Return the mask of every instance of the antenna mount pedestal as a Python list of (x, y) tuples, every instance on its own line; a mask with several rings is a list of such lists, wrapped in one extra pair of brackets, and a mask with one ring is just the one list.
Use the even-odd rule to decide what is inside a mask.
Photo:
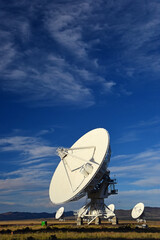
[[(85, 207), (84, 205), (84, 210), (87, 210), (85, 214), (79, 214), (77, 220), (77, 224), (80, 217), (84, 218), (88, 218), (88, 224), (91, 224), (95, 219), (95, 223), (96, 225), (101, 224), (101, 217), (109, 218), (108, 217), (106, 211), (107, 206), (105, 205), (104, 200), (106, 198), (110, 195), (119, 193), (118, 192), (116, 188), (115, 190), (116, 179), (110, 179), (110, 175), (109, 177), (110, 172), (107, 170), (100, 182), (94, 187), (94, 189), (88, 192), (87, 193), (88, 199), (90, 199), (90, 201)], [(115, 215), (113, 212), (110, 216), (110, 217), (114, 217)]]

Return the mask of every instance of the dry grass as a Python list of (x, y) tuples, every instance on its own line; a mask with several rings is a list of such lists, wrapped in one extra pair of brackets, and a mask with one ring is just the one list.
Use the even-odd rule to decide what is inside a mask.
[[(145, 229), (135, 229), (135, 222), (120, 221), (120, 224), (117, 226), (113, 226), (107, 223), (97, 226), (98, 225), (84, 225), (80, 227), (76, 226), (75, 221), (58, 222), (51, 220), (47, 221), (50, 227), (41, 227), (41, 220), (30, 220), (25, 221), (12, 221), (0, 222), (0, 240), (26, 240), (37, 239), (35, 240), (70, 239), (75, 240), (82, 239), (80, 240), (89, 239), (91, 240), (96, 239), (100, 239), (107, 240), (111, 239), (115, 240), (130, 239), (149, 239), (153, 240), (156, 239), (160, 239), (160, 222), (147, 222), (149, 228)], [(7, 230), (8, 229), (8, 233), (3, 234), (2, 230)]]
[(73, 239), (71, 240), (80, 239), (82, 240), (87, 239), (91, 240), (96, 239), (104, 239), (102, 240), (109, 239), (117, 240), (124, 239), (138, 239), (149, 239), (153, 240), (156, 239), (156, 240), (160, 239), (160, 234), (158, 233), (137, 233), (133, 232), (123, 233), (118, 233), (112, 232), (108, 233), (104, 232), (86, 233), (76, 233), (70, 232), (62, 233), (64, 232), (60, 232), (58, 233), (40, 233), (24, 234), (8, 235), (10, 234), (0, 236), (1, 237), (0, 239), (3, 240), (26, 240), (30, 238), (31, 236), (33, 239), (40, 240), (45, 240), (53, 238), (53, 236), (56, 236), (57, 239)]

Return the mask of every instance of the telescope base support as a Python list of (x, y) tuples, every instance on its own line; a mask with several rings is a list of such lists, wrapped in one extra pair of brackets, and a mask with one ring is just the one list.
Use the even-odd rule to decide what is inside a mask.
[(95, 225), (100, 225), (101, 223), (101, 218), (100, 217), (96, 217), (95, 221)]
[(83, 218), (79, 217), (77, 219), (77, 226), (79, 226), (83, 225)]
[(114, 216), (111, 221), (112, 223), (112, 225), (117, 225), (118, 223), (118, 218), (115, 216)]

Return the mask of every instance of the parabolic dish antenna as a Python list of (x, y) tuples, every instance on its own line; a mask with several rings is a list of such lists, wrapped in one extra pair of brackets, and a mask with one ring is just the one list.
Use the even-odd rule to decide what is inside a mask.
[[(55, 204), (61, 204), (72, 200), (76, 200), (80, 198), (85, 195), (88, 189), (93, 189), (102, 177), (105, 172), (110, 159), (110, 151), (109, 136), (108, 131), (102, 128), (98, 128), (91, 131), (85, 134), (72, 145), (71, 148), (58, 148), (57, 152), (61, 159), (61, 160), (54, 173), (51, 181), (49, 190), (49, 194), (51, 201)], [(105, 161), (105, 168), (102, 166)]]
[(113, 204), (111, 204), (106, 207), (112, 212), (114, 212), (115, 208), (115, 205)]
[[(80, 138), (69, 148), (58, 148), (57, 151), (59, 156), (61, 160), (54, 173), (50, 184), (49, 193), (50, 198), (53, 204), (60, 204), (79, 199), (86, 195), (90, 199), (89, 203), (79, 210), (78, 214), (77, 223), (81, 223), (81, 219), (87, 217), (89, 221), (88, 225), (89, 224), (96, 219), (102, 216), (106, 215), (104, 200), (107, 197), (112, 194), (117, 194), (117, 190), (115, 189), (116, 179), (110, 179), (110, 171), (108, 170), (108, 166), (110, 159), (111, 153), (109, 136), (108, 131), (102, 128), (98, 128), (88, 132)], [(113, 214), (114, 206), (110, 205), (111, 210), (107, 209)], [(95, 220), (99, 223), (101, 221)]]
[(140, 215), (141, 217), (144, 211), (144, 204), (143, 203), (139, 203), (137, 204), (136, 204), (132, 210), (131, 215), (133, 219), (136, 219), (140, 217)]
[(115, 215), (114, 211), (115, 209), (115, 205), (113, 204), (111, 204), (106, 207), (105, 208), (105, 213), (104, 218), (105, 218), (109, 219), (114, 217)]
[(62, 207), (58, 209), (55, 216), (55, 219), (60, 219), (63, 215), (64, 211), (64, 207)]

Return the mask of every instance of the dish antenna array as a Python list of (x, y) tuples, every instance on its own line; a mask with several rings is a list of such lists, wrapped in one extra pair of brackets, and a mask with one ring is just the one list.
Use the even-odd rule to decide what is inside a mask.
[(109, 205), (105, 208), (106, 215), (105, 213), (104, 219), (105, 218), (109, 219), (107, 220), (112, 220), (113, 217), (115, 217), (115, 212), (114, 214), (115, 206), (114, 204), (111, 204)]
[(61, 204), (77, 200), (81, 198), (86, 195), (89, 200), (91, 201), (79, 210), (78, 221), (83, 221), (83, 218), (87, 217), (90, 223), (96, 219), (98, 225), (100, 222), (100, 217), (106, 217), (108, 213), (106, 209), (108, 209), (104, 203), (104, 199), (113, 194), (117, 194), (119, 192), (115, 189), (116, 179), (110, 179), (110, 172), (108, 169), (108, 165), (110, 161), (111, 151), (110, 146), (109, 135), (107, 131), (103, 128), (99, 128), (91, 131), (85, 134), (72, 145), (71, 148), (58, 148), (57, 152), (61, 160), (53, 175), (50, 185), (49, 191), (49, 195), (51, 200), (54, 204)]
[(141, 225), (137, 225), (137, 227), (147, 228), (145, 227), (147, 227), (146, 222), (146, 220), (144, 218), (144, 204), (140, 202), (141, 203), (138, 203), (134, 206), (132, 210), (131, 215), (134, 220), (135, 218), (137, 222), (143, 224)]
[(65, 207), (62, 207), (58, 209), (55, 216), (55, 219), (59, 220), (63, 220), (64, 208)]

